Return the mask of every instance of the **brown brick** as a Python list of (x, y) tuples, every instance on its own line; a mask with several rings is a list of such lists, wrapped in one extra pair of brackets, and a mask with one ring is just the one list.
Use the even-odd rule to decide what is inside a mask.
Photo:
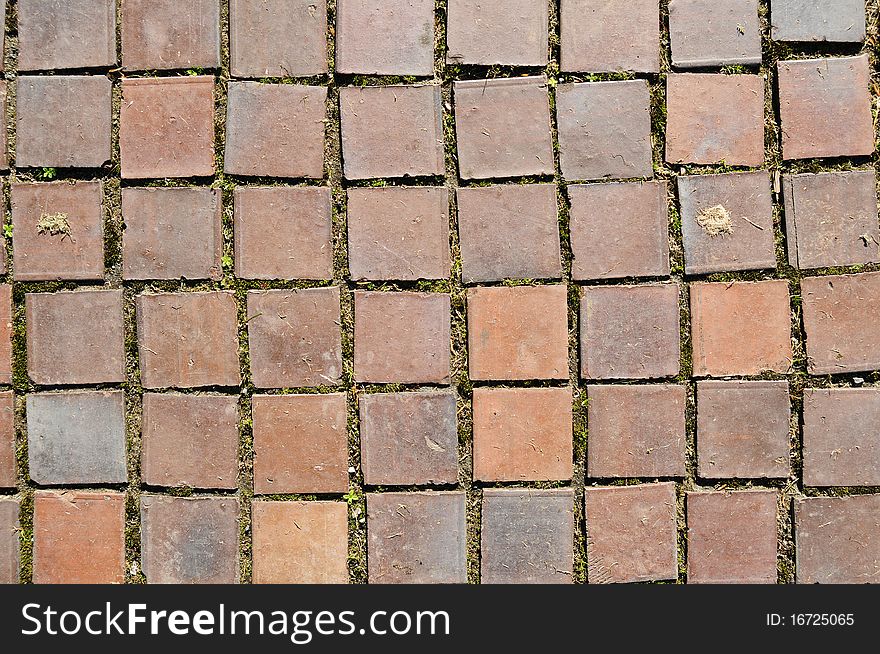
[[(14, 232), (13, 244), (15, 260), (14, 280), (21, 281), (68, 280), (102, 280), (104, 275), (104, 221), (102, 184), (97, 181), (12, 184), (11, 191), (12, 221)], [(66, 221), (68, 229), (58, 233), (42, 224), (46, 219), (61, 214)]]
[(14, 399), (12, 391), (2, 391), (0, 395), (0, 488), (14, 488), (17, 480), (16, 461), (16, 451), (14, 417)]
[[(0, 0), (0, 18), (1, 24), (5, 26), (7, 14), (6, 6), (7, 0)], [(0, 30), (0, 47), (5, 53), (5, 29)], [(5, 57), (0, 57), (0, 72), (4, 71), (4, 61)]]
[(787, 373), (792, 363), (791, 330), (788, 285), (783, 279), (754, 282), (693, 283), (690, 288), (693, 375), (700, 376), (755, 375), (768, 371)]
[(589, 401), (588, 409), (589, 443), (587, 455), (587, 476), (595, 478), (631, 478), (684, 477), (686, 440), (685, 427), (686, 390), (683, 385), (590, 385), (587, 390)]
[(462, 263), (462, 278), (465, 283), (496, 281), (507, 279), (560, 279), (562, 275), (556, 189), (552, 183), (463, 188), (457, 189), (458, 222)]
[(568, 358), (567, 289), (565, 285), (472, 288), (467, 292), (469, 372), (472, 380), (501, 380), (568, 379)]
[(115, 66), (116, 62), (116, 3), (112, 0), (19, 0), (17, 8), (18, 26), (18, 71), (66, 69)]
[(504, 65), (519, 66), (543, 66), (547, 65), (549, 12), (547, 4), (530, 0), (492, 0), (488, 2), (474, 3), (467, 0), (450, 0), (448, 4), (446, 32), (447, 60), (450, 64)]
[(0, 284), (0, 384), (12, 384), (12, 336), (13, 330), (12, 317), (12, 286), (8, 284)]
[(669, 26), (673, 66), (684, 68), (696, 68), (710, 66), (761, 64), (762, 60), (761, 31), (758, 0), (727, 0), (721, 3), (710, 0), (670, 0), (669, 5)]
[(348, 517), (346, 504), (342, 502), (320, 501), (296, 502), (256, 501), (252, 503), (253, 525), (253, 584), (342, 584), (348, 582)]
[(292, 178), (322, 178), (324, 171), (323, 160), (327, 88), (286, 84), (266, 84), (255, 82), (230, 82), (228, 92), (224, 170), (227, 174)]
[(586, 544), (588, 568), (588, 582), (593, 583), (627, 583), (677, 579), (678, 562), (675, 483), (657, 483), (631, 486), (589, 487), (585, 490), (585, 516), (587, 528)]
[(764, 158), (764, 99), (763, 78), (758, 75), (736, 75), (684, 73), (667, 75), (667, 99), (666, 160), (670, 163), (717, 164), (757, 167), (762, 165)]
[(216, 0), (191, 0), (182, 6), (177, 0), (123, 0), (121, 11), (122, 60), (125, 70), (216, 68), (220, 67), (220, 2)]
[(240, 382), (238, 347), (237, 307), (232, 291), (143, 294), (136, 297), (137, 325), (141, 378), (144, 388), (219, 386), (238, 386)]
[(570, 388), (529, 388), (525, 389), (477, 388), (473, 390), (473, 478), (482, 481), (538, 481), (571, 479), (573, 473), (572, 454), (572, 393)]
[(774, 0), (771, 6), (771, 38), (782, 41), (808, 42), (815, 41), (842, 42), (860, 42), (865, 39), (866, 29), (865, 0), (837, 0), (833, 2), (809, 0)]
[(458, 480), (458, 440), (456, 395), (449, 391), (431, 391), (414, 393), (385, 393), (361, 394), (358, 399), (360, 416), (361, 462), (365, 484), (385, 486), (401, 485), (455, 484)]
[(451, 371), (451, 300), (448, 294), (434, 293), (357, 291), (355, 295), (354, 373), (356, 381), (368, 383), (449, 383)]
[(118, 290), (81, 290), (73, 292), (45, 293), (30, 293), (26, 295), (27, 349), (28, 374), (35, 383), (45, 385), (78, 384), (92, 384), (124, 381), (125, 375), (124, 330), (123, 319), (122, 292)]
[[(5, 132), (0, 135), (0, 145), (2, 145), (2, 149), (0, 149), (0, 170), (8, 170), (9, 165), (8, 154), (8, 136)], [(8, 107), (7, 82), (0, 79), (0, 108), (4, 112), (3, 115), (7, 115)], [(0, 44), (3, 44), (4, 36), (0, 34)], [(5, 252), (2, 257), (5, 270)], [(0, 71), (3, 70), (2, 64), (0, 64)]]
[(771, 584), (777, 582), (777, 491), (754, 490), (734, 492), (687, 492), (688, 552), (687, 578), (689, 583), (726, 583)]
[(143, 397), (142, 432), (142, 473), (144, 483), (152, 486), (233, 489), (238, 487), (238, 457), (239, 443), (237, 398), (233, 396), (165, 394), (145, 393)]
[(19, 584), (20, 572), (19, 511), (19, 501), (14, 498), (0, 497), (0, 584)]
[(319, 280), (330, 279), (333, 275), (333, 253), (331, 227), (331, 200), (329, 187), (250, 187), (238, 186), (234, 191), (234, 239), (236, 276), (248, 279), (296, 279)]
[(280, 388), (337, 385), (342, 374), (342, 353), (340, 319), (340, 291), (338, 287), (292, 290), (249, 291), (247, 295), (248, 334), (251, 369), (254, 385), (258, 388)]
[(465, 583), (467, 579), (466, 548), (465, 493), (461, 491), (450, 492), (370, 493), (367, 497), (368, 556), (368, 573), (370, 583), (388, 584), (395, 583), (438, 584)]
[(34, 501), (33, 534), (33, 583), (38, 584), (103, 584), (124, 582), (125, 554), (125, 494), (113, 492), (59, 492), (37, 491)]
[(781, 126), (783, 158), (787, 160), (808, 158), (870, 155), (874, 153), (874, 132), (869, 87), (871, 82), (870, 65), (866, 54), (855, 57), (826, 58), (792, 61), (779, 61), (778, 66), (779, 106)]
[(342, 493), (348, 491), (348, 441), (346, 421), (346, 397), (344, 393), (328, 394), (286, 395), (257, 395), (253, 397), (254, 473), (254, 492), (260, 494), (299, 493)]
[(555, 172), (550, 127), (550, 110), (546, 76), (458, 81), (454, 83), (455, 119), (460, 177), (466, 179), (536, 175), (551, 175)]
[(382, 188), (353, 188), (348, 190), (347, 214), (349, 267), (352, 278), (358, 280), (407, 280), (449, 278), (451, 266), (449, 248), (449, 199), (447, 189), (440, 187), (386, 187)]
[(213, 90), (214, 78), (209, 76), (163, 78), (129, 78), (123, 80), (119, 138), (120, 142), (121, 174), (123, 178), (153, 178), (209, 176), (214, 174), (214, 109)]

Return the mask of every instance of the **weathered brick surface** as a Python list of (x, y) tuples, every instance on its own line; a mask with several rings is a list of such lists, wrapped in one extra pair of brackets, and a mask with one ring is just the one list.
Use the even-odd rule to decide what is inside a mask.
[(122, 63), (126, 70), (218, 68), (220, 63), (220, 0), (191, 0), (182, 6), (177, 0), (125, 0), (121, 4)]
[(669, 19), (670, 37), (673, 65), (682, 68), (693, 68), (711, 66), (760, 64), (762, 60), (761, 35), (758, 0), (728, 0), (724, 2), (715, 2), (711, 0), (670, 0), (669, 5)]
[(12, 289), (11, 285), (5, 284), (0, 284), (0, 384), (8, 384), (12, 382), (12, 344), (13, 324)]
[(14, 418), (14, 399), (12, 391), (2, 391), (0, 395), (0, 488), (11, 488), (15, 486), (17, 478)]
[(19, 508), (19, 501), (14, 498), (0, 498), (0, 584), (18, 584), (20, 577)]
[(447, 6), (447, 23), (446, 30), (447, 60), (450, 64), (510, 65), (523, 66), (543, 66), (547, 64), (549, 11), (547, 4), (530, 0), (492, 0), (488, 2), (474, 3), (469, 0), (451, 0)]
[(771, 6), (771, 35), (773, 39), (783, 41), (800, 41), (859, 42), (864, 40), (866, 31), (865, 0), (835, 0), (834, 2), (810, 0), (774, 0)]
[(112, 66), (116, 64), (116, 13), (114, 0), (20, 0), (17, 7), (18, 23), (18, 70), (46, 70)]
[[(2, 149), (0, 149), (0, 170), (7, 170), (9, 166), (8, 149), (8, 135), (5, 133), (0, 134), (0, 144), (2, 144)], [(0, 83), (0, 106), (5, 116), (8, 109), (8, 103), (7, 82), (3, 79)], [(2, 38), (0, 38), (0, 43), (2, 43)], [(0, 66), (0, 71), (2, 71), (2, 66)], [(5, 263), (5, 255), (4, 260)]]

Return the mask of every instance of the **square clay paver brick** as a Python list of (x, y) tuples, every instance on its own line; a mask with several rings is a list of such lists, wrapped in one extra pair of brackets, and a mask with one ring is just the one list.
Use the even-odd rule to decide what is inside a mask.
[(239, 581), (239, 500), (234, 497), (174, 497), (144, 494), (141, 498), (141, 563), (146, 582), (152, 584), (233, 584)]
[(21, 76), (17, 78), (16, 109), (17, 122), (15, 162), (18, 167), (85, 168), (99, 168), (111, 159), (111, 81), (105, 76), (59, 76)]
[(662, 284), (635, 286), (605, 286), (584, 288), (581, 297), (581, 376), (586, 379), (643, 379), (673, 377), (680, 372), (680, 329), (679, 284)]
[(760, 172), (683, 176), (677, 177), (686, 274), (694, 274), (776, 268), (772, 199), (769, 172)]
[(332, 214), (330, 189), (325, 187), (291, 187), (281, 186), (263, 187), (239, 186), (234, 189), (234, 247), (236, 276), (247, 279), (275, 280), (284, 279), (326, 280), (333, 277)]
[(841, 497), (813, 497), (794, 500), (797, 583), (859, 584), (864, 583), (876, 583), (880, 570), (880, 494)]
[(19, 71), (71, 69), (114, 66), (116, 62), (116, 3), (112, 0), (19, 0), (17, 9), (18, 21), (18, 67)]
[(628, 583), (677, 579), (678, 573), (678, 561), (675, 483), (657, 483), (631, 486), (587, 487), (585, 491), (585, 509), (588, 582), (593, 583)]
[(552, 175), (554, 171), (554, 159), (552, 146), (547, 78), (543, 76), (459, 81), (454, 82), (455, 120), (460, 176), (465, 179), (476, 179), (538, 175)]
[(787, 381), (702, 381), (697, 383), (697, 436), (698, 476), (709, 479), (788, 478), (790, 471), (790, 408), (789, 385)]
[(564, 284), (547, 286), (485, 287), (470, 289), (467, 294), (469, 371), (472, 380), (561, 380), (569, 378), (568, 355), (568, 325), (567, 288)]
[(673, 65), (680, 68), (693, 68), (728, 65), (747, 65), (760, 64), (762, 60), (761, 27), (759, 16), (759, 0), (726, 0), (722, 3), (715, 0), (670, 0), (669, 5), (669, 19), (670, 37)]
[(459, 64), (529, 66), (546, 66), (548, 59), (548, 31), (549, 13), (547, 4), (533, 0), (493, 0), (477, 3), (467, 0), (449, 0), (447, 8), (446, 43), (448, 64)]
[(653, 384), (649, 385), (590, 385), (587, 390), (589, 401), (588, 410), (589, 442), (587, 464), (587, 476), (594, 478), (634, 478), (681, 477), (685, 476), (686, 438), (685, 413), (687, 400), (685, 387), (680, 385)]
[(628, 71), (648, 73), (660, 72), (660, 13), (658, 0), (635, 0), (625, 3), (602, 0), (561, 0), (560, 14), (561, 30), (561, 66), (563, 71), (602, 73), (607, 72)]
[(571, 488), (545, 490), (518, 488), (514, 489), (486, 489), (483, 493), (481, 543), (481, 582), (486, 584), (573, 584), (573, 516), (574, 496)]
[(527, 388), (523, 389), (477, 388), (473, 390), (473, 478), (482, 481), (554, 481), (571, 479), (573, 471), (572, 456), (572, 391), (567, 388)]
[(381, 584), (446, 584), (465, 583), (467, 579), (466, 546), (466, 499), (463, 491), (446, 492), (374, 493), (367, 494), (368, 562), (369, 582)]
[(631, 277), (664, 277), (670, 275), (668, 223), (667, 182), (663, 180), (647, 182), (618, 182), (603, 184), (573, 185), (568, 187), (570, 205), (570, 233), (572, 253), (572, 276), (574, 280), (617, 279)]
[(26, 399), (28, 452), (30, 479), (39, 485), (96, 485), (125, 483), (127, 479), (126, 456), (126, 433), (124, 396), (122, 391), (71, 391), (60, 393), (29, 393)]
[(342, 73), (389, 75), (429, 76), (433, 73), (434, 40), (434, 0), (338, 0), (336, 14), (336, 71)]
[(804, 278), (801, 283), (808, 372), (814, 375), (837, 374), (877, 370), (880, 366), (880, 272), (861, 274)]
[(791, 325), (788, 284), (784, 279), (753, 282), (693, 283), (690, 288), (692, 355), (694, 376), (709, 376), (756, 375), (768, 371), (786, 373), (792, 364)]
[(348, 442), (346, 416), (346, 397), (344, 393), (327, 394), (283, 395), (257, 395), (253, 397), (254, 481), (254, 492), (258, 494), (302, 493), (345, 493), (348, 489)]
[(231, 74), (236, 77), (299, 77), (319, 75), (327, 72), (327, 2), (323, 0), (231, 0), (230, 5), (230, 64)]
[(644, 79), (625, 81), (597, 82), (560, 85), (557, 90), (556, 103), (561, 173), (568, 180), (590, 180), (647, 177), (653, 177), (650, 99), (647, 83)]
[[(5, 132), (0, 135), (0, 170), (7, 170), (9, 166), (8, 153), (8, 134)], [(8, 108), (7, 87), (7, 82), (4, 80), (0, 80), (0, 108), (5, 116)], [(5, 253), (2, 258), (5, 270)], [(2, 36), (0, 36), (0, 43), (2, 43)], [(2, 66), (0, 66), (0, 71), (2, 71)]]
[(264, 84), (257, 82), (230, 82), (228, 92), (226, 136), (224, 172), (236, 175), (293, 178), (322, 178), (324, 171), (323, 162), (327, 88), (321, 87), (287, 84)]
[(788, 256), (792, 266), (804, 269), (838, 266), (861, 265), (880, 261), (880, 230), (878, 226), (878, 202), (875, 171), (871, 169), (783, 176), (783, 185)]
[(0, 500), (0, 584), (18, 584), (20, 579), (19, 501), (15, 498), (3, 496)]
[(123, 80), (119, 138), (120, 142), (121, 174), (124, 179), (210, 176), (214, 174), (214, 105), (213, 94), (214, 78), (209, 76), (160, 78), (131, 78)]
[(866, 31), (865, 0), (774, 0), (771, 6), (771, 38), (780, 41), (808, 42), (819, 41), (854, 43), (864, 41)]
[(27, 326), (27, 357), (29, 378), (36, 384), (47, 385), (91, 384), (121, 382), (125, 379), (124, 327), (123, 320), (123, 295), (121, 290), (80, 290), (72, 292), (44, 293), (30, 293), (25, 295), (25, 314)]
[(803, 416), (803, 481), (805, 486), (820, 487), (831, 487), (880, 486), (880, 441), (877, 437), (876, 427), (880, 420), (880, 388), (828, 388), (824, 389), (806, 389), (804, 393)]
[(357, 381), (367, 383), (425, 383), (448, 384), (451, 376), (451, 302), (449, 294), (435, 293), (357, 291), (355, 295), (354, 356), (354, 376)]
[(457, 190), (458, 223), (462, 264), (462, 278), (465, 283), (496, 281), (507, 279), (561, 279), (562, 271), (556, 189), (554, 184), (536, 184), (512, 185), (462, 188)]
[(688, 555), (687, 577), (688, 583), (715, 583), (774, 584), (777, 580), (777, 491), (750, 490), (735, 492), (687, 492)]
[[(79, 181), (74, 183), (64, 182), (12, 184), (11, 197), (15, 265), (13, 272), (15, 281), (73, 280), (102, 280), (104, 275), (104, 221), (102, 184), (97, 181)], [(53, 218), (60, 218), (56, 225)]]
[(666, 159), (668, 163), (715, 164), (756, 167), (761, 166), (764, 160), (764, 94), (763, 79), (760, 75), (695, 73), (679, 73), (667, 75), (667, 98)]
[(449, 277), (451, 266), (449, 247), (449, 197), (447, 189), (440, 187), (387, 187), (383, 188), (353, 188), (348, 190), (347, 214), (349, 269), (354, 280), (396, 280), (413, 281), (421, 279), (441, 279)]
[[(0, 0), (0, 21), (0, 25), (6, 26), (7, 9), (6, 6), (8, 0)], [(5, 29), (0, 30), (0, 47), (5, 53)], [(6, 57), (0, 57), (0, 72), (4, 71), (4, 63), (2, 60)]]
[(239, 444), (238, 421), (238, 404), (236, 396), (167, 394), (145, 393), (143, 397), (141, 468), (144, 482), (150, 486), (203, 488), (210, 489), (236, 489), (238, 484), (238, 456)]
[(455, 484), (458, 480), (458, 453), (457, 406), (455, 393), (448, 391), (429, 391), (409, 393), (376, 393), (359, 395), (358, 402), (360, 419), (361, 461), (365, 485), (393, 486)]
[(283, 388), (338, 385), (342, 374), (342, 355), (339, 287), (290, 290), (249, 291), (247, 295), (247, 324), (251, 371), (254, 385), (258, 388)]
[(220, 0), (190, 0), (183, 4), (176, 0), (123, 0), (121, 10), (122, 60), (125, 70), (218, 68), (220, 64)]
[(871, 82), (870, 64), (866, 54), (854, 57), (827, 58), (792, 61), (779, 61), (778, 66), (778, 82), (783, 158), (787, 160), (811, 158), (872, 155), (875, 149), (873, 120), (871, 111), (872, 103), (869, 89)]
[(221, 225), (222, 202), (220, 189), (192, 187), (162, 188), (122, 188), (122, 215), (125, 226), (123, 233), (123, 279), (130, 280), (161, 279), (204, 279), (219, 280), (222, 273), (221, 256), (223, 247)]
[(345, 177), (349, 179), (437, 176), (444, 173), (444, 152), (440, 86), (434, 84), (417, 86), (342, 87), (339, 92), (343, 166)]
[(253, 529), (253, 584), (343, 584), (348, 582), (348, 511), (345, 502), (321, 501), (293, 502), (280, 501), (256, 501), (252, 503)]
[(34, 501), (33, 532), (33, 584), (98, 584), (123, 583), (125, 576), (125, 494), (112, 492), (69, 492), (61, 493), (37, 491)]
[(0, 284), (0, 384), (12, 384), (12, 334), (13, 330), (12, 317), (12, 286), (8, 284)]
[(234, 293), (225, 291), (201, 292), (142, 294), (136, 297), (137, 328), (141, 379), (144, 387), (152, 389), (172, 387), (189, 388), (208, 386), (239, 386), (241, 379), (239, 370), (237, 309)]
[(17, 482), (15, 428), (15, 403), (12, 391), (2, 391), (0, 395), (0, 488), (14, 488)]

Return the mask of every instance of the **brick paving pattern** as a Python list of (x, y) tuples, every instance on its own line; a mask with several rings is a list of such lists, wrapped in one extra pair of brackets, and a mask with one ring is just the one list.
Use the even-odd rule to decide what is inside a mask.
[(877, 173), (878, 0), (632, 0), (626, 3), (597, 0), (0, 0), (5, 19), (0, 60), (2, 241), (0, 279), (0, 583), (867, 583), (880, 581), (880, 234)]

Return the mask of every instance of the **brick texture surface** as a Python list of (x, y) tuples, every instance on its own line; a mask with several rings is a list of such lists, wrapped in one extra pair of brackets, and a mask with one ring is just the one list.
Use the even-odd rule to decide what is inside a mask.
[(116, 62), (116, 6), (114, 0), (21, 0), (17, 7), (19, 44), (18, 66), (20, 70), (39, 70), (70, 69), (113, 66)]
[(13, 325), (12, 288), (10, 284), (0, 284), (0, 384), (8, 384), (12, 382), (12, 347)]
[(1, 391), (0, 396), (0, 488), (15, 488), (17, 479), (14, 415), (15, 402), (12, 391)]
[(447, 61), (452, 64), (462, 64), (534, 66), (545, 66), (547, 61), (549, 12), (547, 5), (531, 0), (493, 0), (481, 3), (474, 3), (467, 0), (451, 0), (447, 6), (448, 19), (446, 31), (447, 43)]
[(18, 499), (2, 497), (0, 501), (0, 584), (18, 584), (20, 577), (20, 557), (19, 518), (20, 508)]
[(762, 60), (759, 0), (728, 0), (724, 2), (714, 2), (710, 0), (670, 0), (669, 5), (669, 24), (673, 66), (683, 68), (696, 68), (710, 66), (760, 64)]
[(837, 42), (859, 42), (865, 38), (866, 29), (865, 0), (838, 0), (834, 2), (809, 0), (775, 0), (771, 7), (771, 35), (773, 39), (781, 41), (808, 42), (822, 41)]
[(217, 68), (220, 62), (220, 0), (192, 0), (181, 6), (176, 0), (123, 0), (121, 12), (122, 62), (125, 69), (130, 70)]

